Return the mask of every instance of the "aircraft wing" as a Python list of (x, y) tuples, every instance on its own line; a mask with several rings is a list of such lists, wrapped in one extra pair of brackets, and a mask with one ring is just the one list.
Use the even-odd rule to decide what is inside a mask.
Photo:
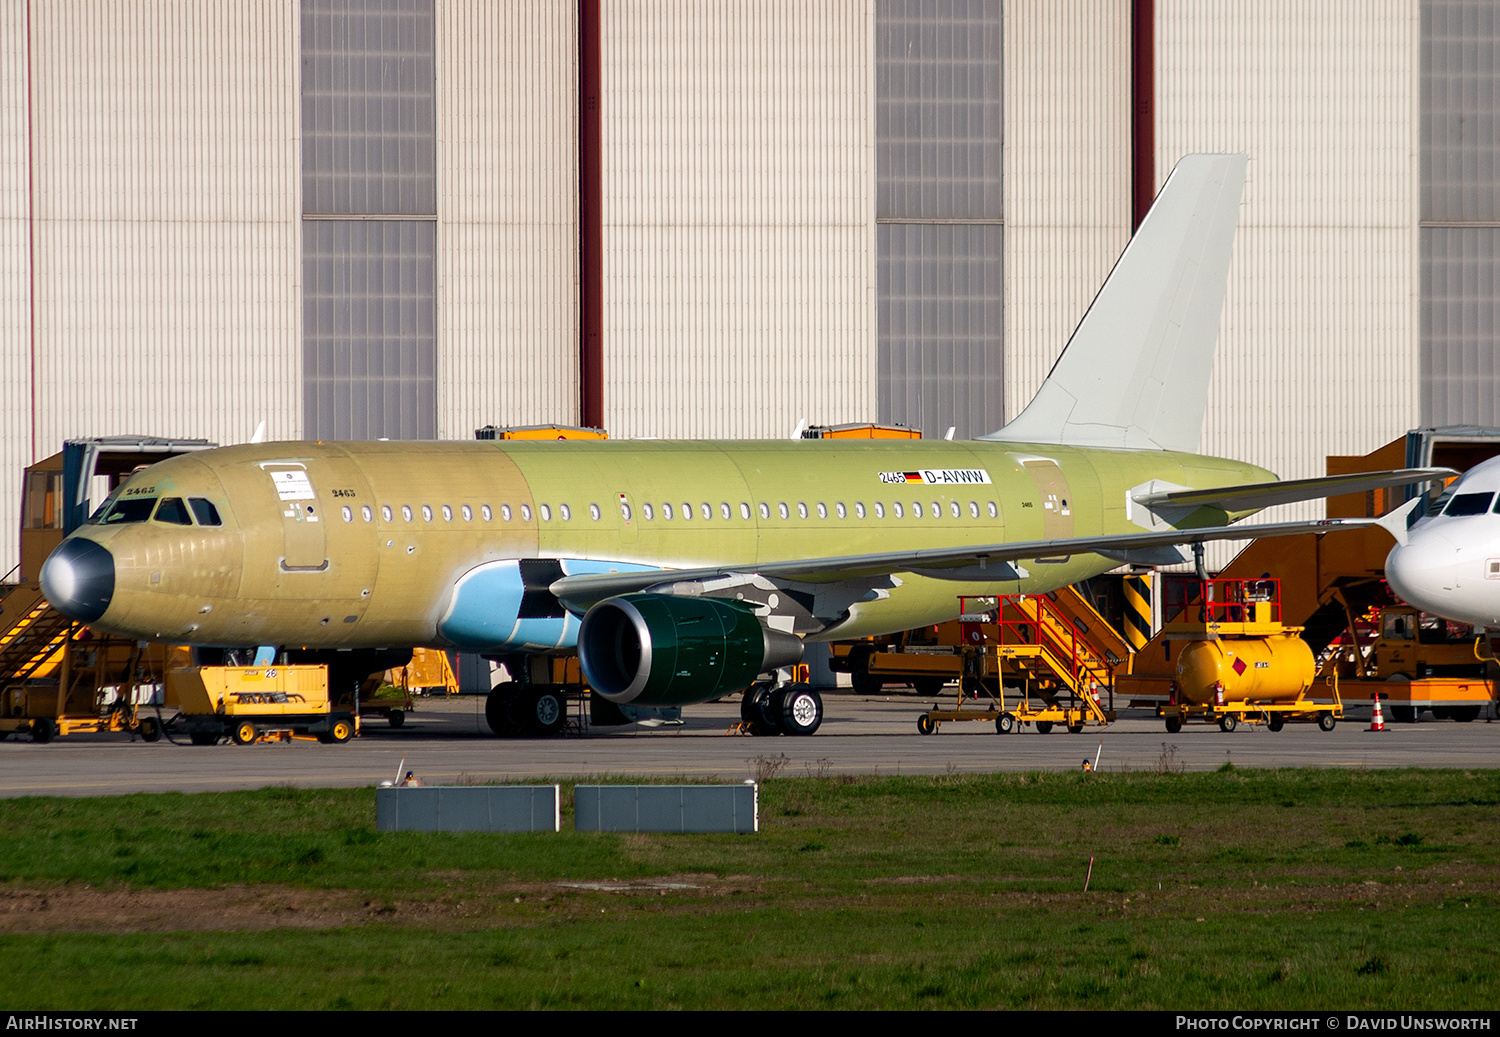
[(1416, 468), (1381, 472), (1370, 472), (1199, 490), (1178, 490), (1135, 495), (1133, 501), (1149, 509), (1215, 507), (1229, 512), (1257, 510), (1277, 505), (1456, 477), (1460, 473), (1450, 468)]
[(1090, 553), (1116, 554), (1184, 544), (1313, 533), (1381, 525), (1401, 543), (1406, 541), (1406, 517), (1418, 502), (1414, 500), (1380, 519), (1354, 518), (1213, 527), (903, 551), (686, 569), (665, 569), (623, 573), (596, 573), (562, 577), (550, 585), (551, 592), (568, 606), (581, 610), (614, 595), (637, 592), (664, 583), (689, 583), (736, 575), (815, 583), (907, 572), (939, 578), (972, 581), (1004, 581), (1018, 578), (1010, 563), (1025, 559), (1054, 558)]

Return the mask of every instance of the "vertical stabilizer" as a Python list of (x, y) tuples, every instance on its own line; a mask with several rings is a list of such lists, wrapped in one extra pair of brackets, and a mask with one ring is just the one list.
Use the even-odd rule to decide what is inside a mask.
[(1180, 160), (1034, 399), (1016, 419), (981, 439), (1101, 447), (1196, 451), (1199, 444), (1247, 158), (1243, 155), (1189, 155)]

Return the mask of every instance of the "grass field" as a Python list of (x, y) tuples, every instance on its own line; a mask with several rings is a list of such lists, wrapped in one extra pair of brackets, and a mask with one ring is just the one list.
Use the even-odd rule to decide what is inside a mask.
[(743, 837), (576, 834), (507, 836), (374, 832), (374, 790), (271, 789), (242, 793), (0, 801), (0, 944), (8, 967), (0, 975), (0, 1006), (10, 1009), (74, 1008), (915, 1007), (1265, 1008), (1493, 1008), (1500, 873), (1500, 771), (1223, 771), (1215, 773), (960, 775), (931, 778), (781, 777), (763, 784), (761, 834)]

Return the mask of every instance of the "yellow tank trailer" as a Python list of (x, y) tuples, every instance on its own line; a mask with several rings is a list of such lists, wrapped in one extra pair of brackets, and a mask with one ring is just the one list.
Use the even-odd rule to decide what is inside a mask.
[(358, 730), (357, 710), (335, 706), (329, 698), (328, 667), (321, 665), (294, 665), (247, 668), (237, 667), (194, 667), (168, 673), (167, 702), (176, 704), (181, 712), (169, 723), (169, 732), (186, 731), (194, 745), (214, 745), (227, 736), (236, 744), (247, 745), (266, 737), (315, 737), (321, 742), (332, 744), (347, 742)]
[(1328, 701), (1309, 697), (1318, 670), (1312, 651), (1300, 635), (1303, 629), (1281, 624), (1279, 580), (1218, 579), (1191, 585), (1178, 601), (1166, 603), (1168, 646), (1178, 644), (1176, 674), (1168, 689), (1168, 701), (1157, 710), (1169, 733), (1177, 733), (1185, 721), (1195, 718), (1217, 723), (1227, 733), (1241, 722), (1266, 723), (1271, 730), (1280, 730), (1288, 720), (1316, 720), (1324, 731), (1332, 730), (1343, 709), (1335, 686)]

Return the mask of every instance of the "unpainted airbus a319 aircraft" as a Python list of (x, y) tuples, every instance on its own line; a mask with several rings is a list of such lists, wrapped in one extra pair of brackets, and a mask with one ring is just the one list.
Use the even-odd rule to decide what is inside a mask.
[[(1426, 480), (1426, 469), (1285, 482), (1251, 464), (1196, 455), (1247, 159), (1200, 154), (1180, 162), (1032, 403), (1012, 423), (976, 441), (562, 441), (277, 443), (242, 445), (171, 458), (132, 476), (48, 560), (40, 576), (48, 600), (65, 615), (116, 635), (206, 646), (274, 646), (343, 652), (372, 672), (377, 650), (442, 645), (519, 663), (529, 656), (576, 648), (591, 688), (611, 701), (642, 706), (688, 705), (755, 685), (743, 708), (762, 730), (810, 734), (823, 718), (817, 691), (786, 676), (807, 642), (892, 632), (954, 617), (959, 596), (1046, 592), (1128, 563), (1183, 561), (1178, 545), (1363, 524), (1363, 520), (1227, 528), (1228, 524), (1268, 505)], [(526, 665), (507, 665), (518, 682), (507, 691), (524, 708)]]

